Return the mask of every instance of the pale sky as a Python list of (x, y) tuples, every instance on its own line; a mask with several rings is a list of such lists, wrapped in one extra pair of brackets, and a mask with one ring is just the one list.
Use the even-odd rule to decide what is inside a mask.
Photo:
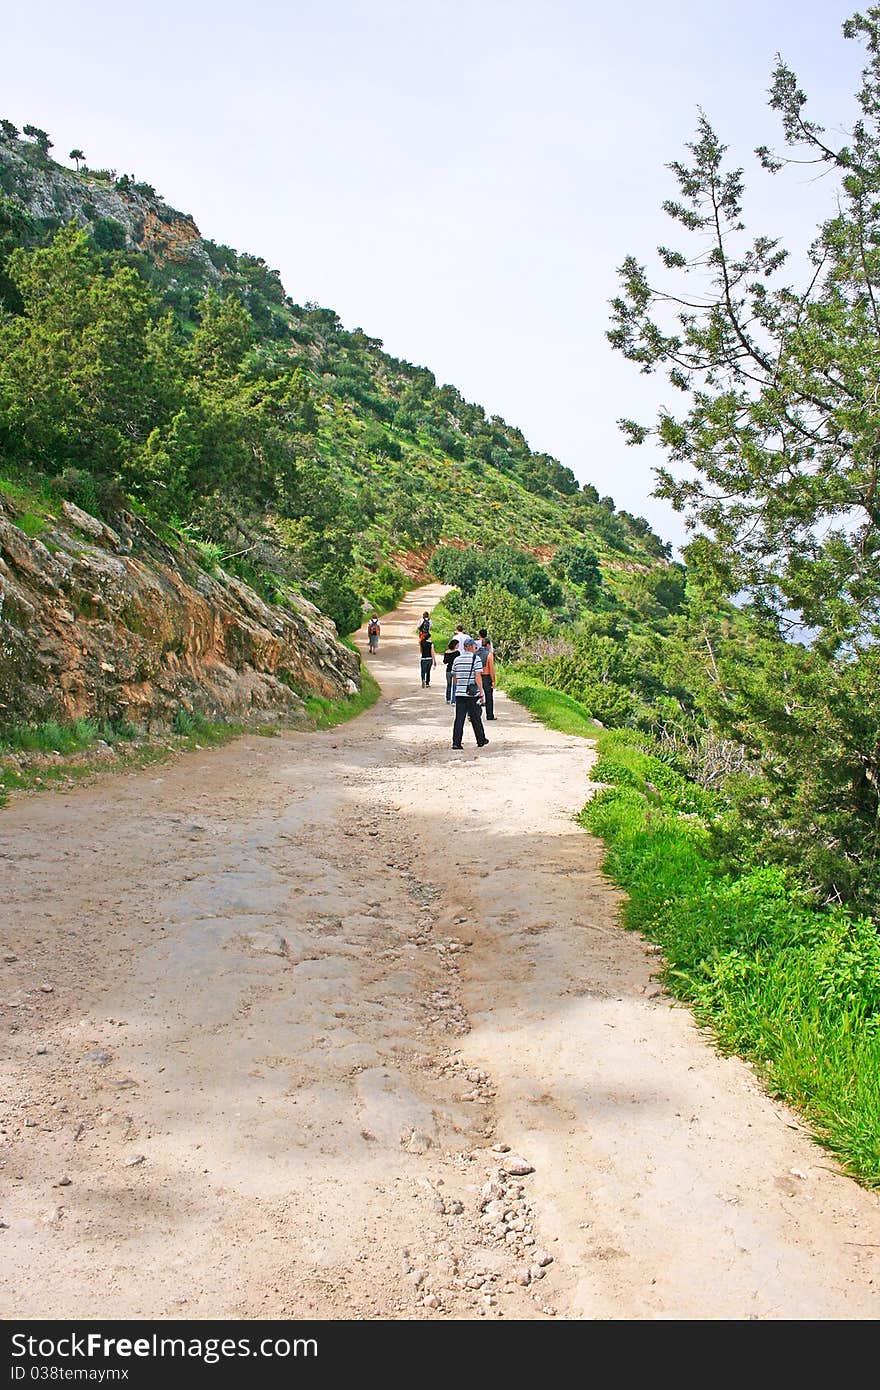
[[(659, 378), (645, 380), (604, 341), (617, 265), (629, 251), (644, 261), (671, 230), (658, 205), (675, 191), (665, 164), (681, 156), (702, 106), (739, 162), (753, 167), (753, 146), (778, 143), (776, 118), (765, 103), (775, 52), (793, 65), (811, 99), (811, 112), (831, 129), (849, 116), (863, 50), (840, 36), (840, 24), (857, 6), (833, 0), (741, 0), (731, 3), (582, 0), (453, 0), (431, 6), (418, 0), (253, 0), (246, 6), (226, 0), (154, 0), (136, 8), (98, 0), (76, 5), (46, 0), (36, 10), (4, 4), (1, 117), (46, 128), (60, 160), (79, 145), (90, 163), (149, 180), (170, 203), (193, 215), (203, 234), (264, 258), (279, 271), (290, 296), (334, 307), (348, 327), (359, 327), (523, 430), (533, 448), (548, 451), (676, 543), (683, 535), (681, 520), (651, 496), (654, 454), (625, 447), (614, 422), (621, 414), (651, 420), (659, 402), (681, 405)], [(834, 186), (804, 173), (774, 178), (754, 172), (755, 229), (801, 242), (830, 207)]]

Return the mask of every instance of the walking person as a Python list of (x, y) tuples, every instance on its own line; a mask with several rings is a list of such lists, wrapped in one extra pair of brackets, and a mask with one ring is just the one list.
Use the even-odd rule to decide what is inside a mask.
[(429, 612), (425, 609), (417, 629), (417, 637), (420, 643), (422, 638), (431, 636), (431, 622)]
[(445, 667), (446, 683), (446, 703), (451, 704), (453, 700), (454, 684), (452, 666), (455, 659), (459, 654), (459, 643), (457, 638), (451, 638), (447, 649), (443, 655), (443, 662)]
[(367, 630), (368, 636), (368, 649), (371, 654), (377, 654), (379, 639), (381, 627), (377, 614), (373, 614), (369, 621)]
[(431, 670), (437, 665), (434, 647), (430, 635), (425, 634), (420, 639), (420, 657), (421, 683), (423, 687), (430, 687)]
[(482, 664), (482, 687), (485, 700), (485, 716), (487, 721), (495, 720), (494, 705), (494, 691), (496, 680), (495, 673), (494, 650), (486, 629), (479, 629), (480, 644), (477, 649), (479, 658)]
[(474, 639), (467, 637), (463, 644), (464, 650), (452, 663), (453, 677), (455, 684), (455, 693), (454, 697), (455, 715), (452, 738), (452, 749), (462, 750), (462, 737), (466, 718), (470, 720), (478, 747), (484, 747), (489, 741), (485, 734), (481, 718), (482, 694), (482, 669)]

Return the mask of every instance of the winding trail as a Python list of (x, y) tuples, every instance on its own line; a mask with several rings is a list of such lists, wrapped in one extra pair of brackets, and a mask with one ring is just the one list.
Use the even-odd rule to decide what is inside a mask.
[[(616, 926), (617, 894), (599, 872), (600, 847), (571, 820), (587, 797), (592, 751), (586, 742), (545, 730), (502, 696), (488, 749), (452, 754), (442, 686), (420, 689), (414, 626), (444, 590), (418, 589), (384, 622), (380, 654), (369, 659), (384, 691), (375, 709), (333, 732), (255, 738), (73, 791), (22, 800), (0, 815), (0, 975), (4, 1022), (0, 1312), (8, 1317), (729, 1318), (875, 1318), (880, 1307), (880, 1201), (840, 1174), (784, 1107), (764, 1096), (744, 1063), (719, 1057), (688, 1015), (658, 990), (652, 947)], [(512, 1176), (513, 1155), (535, 1171)]]

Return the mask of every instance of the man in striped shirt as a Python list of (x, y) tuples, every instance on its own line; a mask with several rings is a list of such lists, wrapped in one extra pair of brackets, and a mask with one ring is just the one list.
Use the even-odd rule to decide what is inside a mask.
[(481, 712), (483, 700), (482, 677), (482, 663), (476, 649), (476, 644), (472, 638), (466, 637), (462, 645), (464, 649), (451, 665), (455, 696), (454, 700), (455, 712), (452, 740), (452, 749), (461, 750), (465, 719), (469, 718), (479, 748), (488, 743), (483, 726)]

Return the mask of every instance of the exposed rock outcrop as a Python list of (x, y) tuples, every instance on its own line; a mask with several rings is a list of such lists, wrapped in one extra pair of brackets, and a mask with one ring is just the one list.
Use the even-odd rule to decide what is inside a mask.
[(87, 172), (75, 173), (50, 163), (45, 168), (32, 165), (16, 143), (0, 143), (0, 188), (8, 194), (36, 221), (58, 225), (73, 222), (92, 231), (103, 221), (110, 221), (123, 229), (126, 249), (144, 252), (159, 262), (188, 264), (205, 284), (218, 283), (223, 276), (211, 261), (193, 218), (170, 207), (159, 198), (139, 191), (134, 184), (121, 191), (111, 182), (92, 176)]
[(309, 693), (337, 699), (359, 684), (359, 658), (340, 643), (332, 624), (304, 599), (292, 596), (289, 607), (266, 604), (248, 585), (219, 569), (210, 574), (201, 569), (192, 551), (166, 543), (130, 513), (122, 514), (112, 527), (66, 502), (35, 538), (17, 525), (14, 505), (0, 497), (0, 720), (124, 716), (141, 727), (166, 724), (178, 708), (193, 709), (211, 717), (296, 717)]

